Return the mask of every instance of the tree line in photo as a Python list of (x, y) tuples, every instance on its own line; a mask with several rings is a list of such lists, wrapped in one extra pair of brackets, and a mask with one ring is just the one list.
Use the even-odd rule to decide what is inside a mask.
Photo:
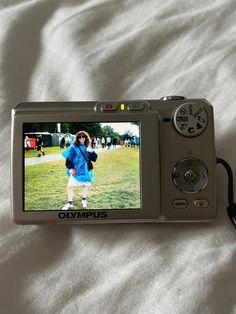
[[(135, 142), (137, 146), (139, 143), (139, 138), (135, 137), (130, 130), (125, 130), (124, 134), (120, 134), (114, 130), (111, 126), (107, 125), (102, 127), (101, 123), (95, 122), (88, 122), (90, 123), (82, 122), (72, 122), (68, 123), (28, 123), (24, 124), (24, 134), (34, 138), (34, 133), (44, 133), (42, 136), (43, 138), (44, 146), (49, 146), (54, 145), (52, 139), (48, 137), (51, 134), (66, 134), (62, 138), (60, 135), (60, 141), (59, 145), (68, 147), (73, 139), (73, 135), (80, 131), (84, 131), (88, 133), (92, 139), (94, 144), (99, 144), (104, 145), (111, 141), (111, 144), (118, 144), (122, 141), (127, 147)], [(131, 122), (131, 124), (138, 124), (138, 122)], [(48, 136), (46, 133), (49, 133)]]

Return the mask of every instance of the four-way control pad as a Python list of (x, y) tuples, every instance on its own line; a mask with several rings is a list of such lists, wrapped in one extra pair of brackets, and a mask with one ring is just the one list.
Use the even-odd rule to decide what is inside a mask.
[(179, 190), (187, 194), (193, 194), (198, 193), (204, 189), (208, 182), (208, 170), (205, 164), (200, 160), (196, 158), (183, 158), (175, 165), (172, 172), (172, 176), (173, 182), (177, 188)]

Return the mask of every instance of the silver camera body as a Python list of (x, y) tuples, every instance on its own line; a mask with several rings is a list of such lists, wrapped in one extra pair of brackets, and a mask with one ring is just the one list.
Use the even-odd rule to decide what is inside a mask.
[[(208, 222), (213, 220), (216, 215), (216, 178), (215, 174), (216, 162), (214, 132), (213, 107), (204, 99), (187, 99), (181, 96), (168, 96), (157, 100), (104, 101), (100, 102), (91, 101), (75, 102), (31, 102), (18, 104), (12, 111), (11, 173), (12, 195), (12, 209), (14, 222), (22, 224), (57, 223), (117, 223), (160, 222)], [(40, 192), (40, 188), (36, 188), (31, 182), (32, 175), (26, 174), (33, 169), (26, 165), (26, 155), (24, 143), (25, 135), (25, 126), (44, 124), (82, 123), (89, 126), (96, 122), (100, 127), (108, 123), (113, 126), (124, 125), (135, 126), (138, 131), (135, 138), (139, 140), (136, 147), (125, 147), (125, 139), (121, 131), (116, 149), (108, 151), (108, 147), (96, 149), (98, 157), (93, 170), (95, 181), (91, 186), (88, 195), (88, 207), (63, 210), (61, 206), (45, 205), (39, 205), (36, 197)], [(114, 184), (114, 188), (110, 192), (110, 200), (114, 199), (115, 206), (103, 205), (102, 198), (107, 196), (106, 184), (99, 190), (98, 172), (99, 167), (103, 167), (100, 173), (104, 174), (104, 180), (110, 183), (105, 173), (106, 164), (103, 160), (107, 155), (110, 161), (114, 162), (113, 154), (126, 155), (125, 159), (120, 157), (116, 168), (124, 162), (129, 162), (129, 153), (134, 155), (134, 149), (137, 162), (136, 167), (126, 171), (126, 179), (123, 179), (124, 189), (121, 183)], [(67, 179), (66, 174), (64, 182), (59, 184), (49, 185), (50, 193), (52, 200), (60, 193), (55, 189), (61, 184), (66, 197)], [(89, 195), (100, 191), (100, 202), (93, 208)], [(40, 179), (46, 184), (48, 176), (47, 170), (40, 170), (42, 163), (37, 166)], [(136, 178), (129, 187), (125, 185), (125, 180), (131, 180), (132, 176)], [(64, 158), (60, 162), (61, 171), (66, 171)], [(31, 199), (33, 194), (35, 199), (32, 206)], [(115, 203), (117, 192), (120, 197)], [(29, 136), (34, 136), (36, 132), (31, 132)], [(129, 196), (125, 199), (125, 191)], [(41, 201), (45, 195), (40, 195)], [(41, 156), (41, 163), (45, 156)], [(51, 167), (49, 162), (45, 166)], [(117, 178), (112, 178), (114, 183)], [(137, 171), (136, 176), (133, 169)]]

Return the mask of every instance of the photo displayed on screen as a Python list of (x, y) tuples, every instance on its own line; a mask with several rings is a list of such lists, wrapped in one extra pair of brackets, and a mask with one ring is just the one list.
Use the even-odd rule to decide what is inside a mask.
[(78, 210), (140, 209), (140, 188), (140, 122), (133, 121), (131, 122), (111, 122), (101, 123), (95, 122), (45, 123), (24, 123), (23, 129), (24, 135), (24, 211)]

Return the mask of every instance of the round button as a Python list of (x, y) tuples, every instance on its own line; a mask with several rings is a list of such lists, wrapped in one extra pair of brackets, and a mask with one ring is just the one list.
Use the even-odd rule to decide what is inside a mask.
[(208, 117), (206, 108), (201, 104), (190, 102), (189, 103), (185, 103), (179, 106), (174, 113), (173, 118), (173, 122), (174, 126), (179, 133), (184, 136), (189, 137), (194, 137), (199, 135), (206, 129), (208, 122)]
[(200, 160), (196, 158), (184, 158), (179, 161), (174, 167), (172, 173), (172, 179), (174, 184), (178, 190), (187, 194), (193, 194), (198, 193), (203, 190), (206, 186), (208, 182), (208, 170), (205, 164)]
[(170, 100), (182, 100), (186, 98), (183, 96), (171, 95), (173, 96), (165, 96), (161, 97), (161, 100), (165, 101)]
[(196, 183), (198, 176), (196, 172), (197, 171), (195, 171), (191, 169), (189, 170), (188, 170), (184, 173), (184, 177), (186, 181), (190, 184), (192, 184)]

